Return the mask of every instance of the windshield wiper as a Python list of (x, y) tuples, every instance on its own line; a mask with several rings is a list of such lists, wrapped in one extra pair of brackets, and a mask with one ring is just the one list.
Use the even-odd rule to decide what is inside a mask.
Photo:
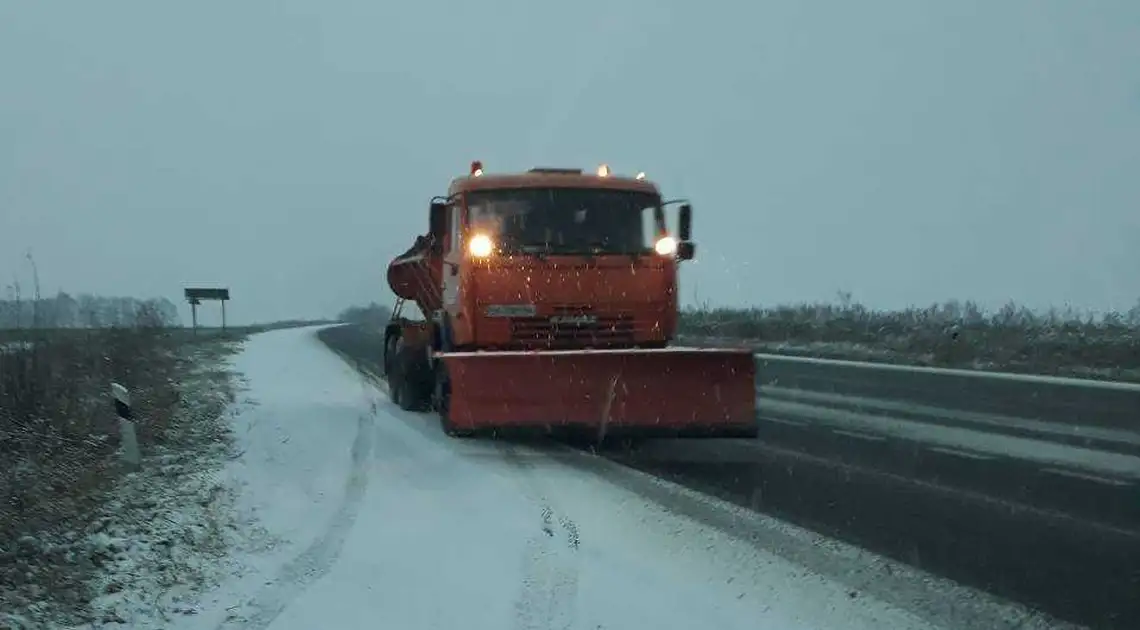
[(503, 252), (534, 256), (544, 261), (548, 256), (582, 256), (592, 258), (603, 256), (628, 256), (634, 259), (638, 259), (650, 253), (644, 248), (608, 248), (605, 243), (596, 241), (572, 246), (555, 247), (550, 245), (516, 245), (505, 248)]
[(523, 253), (533, 255), (541, 261), (545, 261), (547, 256), (551, 254), (551, 248), (547, 245), (527, 245), (517, 248)]

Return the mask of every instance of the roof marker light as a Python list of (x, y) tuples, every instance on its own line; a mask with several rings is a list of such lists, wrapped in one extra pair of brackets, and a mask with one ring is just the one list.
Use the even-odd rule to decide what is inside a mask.
[(610, 168), (605, 164), (601, 164), (597, 170), (597, 175), (600, 177), (608, 177), (610, 174)]
[(483, 166), (481, 161), (476, 160), (471, 163), (471, 167), (470, 174), (474, 177), (478, 177), (483, 175)]
[(636, 175), (635, 179), (640, 180), (644, 180), (646, 179), (646, 175), (644, 172), (640, 172)]

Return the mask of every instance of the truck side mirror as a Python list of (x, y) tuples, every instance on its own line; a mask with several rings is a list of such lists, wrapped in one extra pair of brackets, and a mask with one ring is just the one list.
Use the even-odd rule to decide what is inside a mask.
[(679, 241), (676, 255), (679, 260), (691, 260), (695, 254), (695, 244), (691, 241), (692, 233), (692, 208), (690, 204), (682, 204), (679, 209), (679, 224), (678, 233)]
[(431, 239), (431, 249), (432, 253), (440, 253), (442, 250), (443, 238), (448, 230), (448, 207), (446, 203), (438, 202), (432, 202), (430, 206), (429, 217), (429, 235)]
[(676, 258), (683, 261), (692, 260), (695, 254), (695, 244), (690, 241), (682, 241), (677, 244)]

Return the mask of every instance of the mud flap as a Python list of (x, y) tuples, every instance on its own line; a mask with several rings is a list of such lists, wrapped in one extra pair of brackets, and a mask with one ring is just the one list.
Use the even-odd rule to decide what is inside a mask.
[(670, 348), (662, 349), (448, 353), (437, 355), (446, 362), (451, 381), (451, 421), (456, 427), (475, 430), (517, 428), (556, 430), (562, 428), (595, 431), (601, 436), (614, 435), (720, 437), (752, 437), (756, 436), (755, 365), (751, 351), (734, 349)]

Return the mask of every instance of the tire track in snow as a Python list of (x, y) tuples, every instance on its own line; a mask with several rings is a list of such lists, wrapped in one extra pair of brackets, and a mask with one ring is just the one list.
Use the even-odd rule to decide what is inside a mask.
[(216, 630), (265, 630), (307, 587), (327, 573), (340, 555), (344, 543), (356, 520), (367, 485), (372, 448), (375, 405), (372, 405), (372, 413), (359, 416), (356, 436), (351, 447), (351, 467), (346, 482), (345, 493), (325, 532), (310, 544), (302, 553), (282, 567), (277, 576), (249, 600), (229, 611), (227, 617), (216, 626)]
[(514, 630), (564, 630), (574, 626), (578, 590), (580, 537), (577, 525), (569, 516), (558, 514), (535, 475), (534, 465), (518, 452), (514, 445), (500, 443), (499, 448), (505, 462), (515, 470), (524, 494), (540, 508), (539, 529), (527, 540), (523, 560), (522, 580), (515, 604)]

